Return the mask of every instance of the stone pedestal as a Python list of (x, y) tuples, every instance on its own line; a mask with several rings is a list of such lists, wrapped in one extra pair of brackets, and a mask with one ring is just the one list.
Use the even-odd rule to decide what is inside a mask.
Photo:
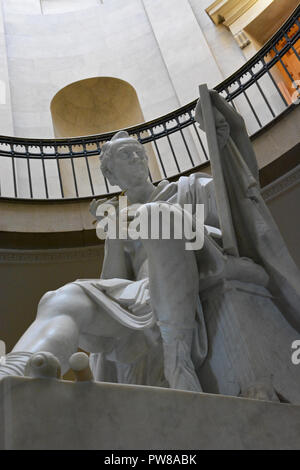
[(299, 333), (288, 323), (283, 314), (277, 307), (267, 287), (268, 277), (262, 268), (246, 258), (232, 259), (227, 260), (224, 268), (215, 277), (205, 278), (200, 284), (200, 296), (202, 303), (208, 339), (208, 354), (202, 366), (198, 372), (203, 391), (210, 393), (237, 396), (241, 395), (256, 398), (257, 394), (269, 399), (274, 399), (300, 405), (300, 366), (292, 364), (292, 343), (299, 338)]
[(0, 381), (0, 449), (107, 449), (111, 450), (166, 449), (184, 450), (207, 449), (300, 449), (300, 406), (217, 395), (204, 394), (151, 387), (89, 382), (74, 383), (55, 379), (43, 379), (16, 377), (6, 377)]

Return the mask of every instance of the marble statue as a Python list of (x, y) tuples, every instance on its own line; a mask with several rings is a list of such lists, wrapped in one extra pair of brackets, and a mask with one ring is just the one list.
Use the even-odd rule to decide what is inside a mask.
[[(185, 204), (204, 204), (204, 243), (202, 248), (194, 251), (186, 250), (184, 238), (130, 239), (106, 238), (104, 263), (100, 279), (77, 280), (43, 296), (39, 304), (36, 319), (6, 358), (6, 364), (0, 367), (0, 376), (24, 374), (26, 364), (35, 353), (44, 352), (52, 353), (59, 361), (63, 373), (69, 369), (69, 358), (80, 348), (90, 353), (90, 364), (95, 380), (166, 387), (197, 392), (201, 391), (272, 400), (282, 400), (300, 404), (300, 377), (290, 358), (290, 347), (300, 328), (300, 275), (260, 194), (257, 162), (242, 118), (217, 92), (211, 91), (210, 96), (214, 117), (221, 170), (231, 217), (227, 224), (235, 234), (236, 252), (232, 255), (222, 244), (225, 235), (220, 216), (220, 199), (216, 198), (213, 178), (205, 173), (196, 173), (171, 183), (165, 180), (154, 186), (148, 178), (147, 156), (142, 145), (122, 130), (102, 147), (100, 158), (102, 171), (112, 185), (118, 185), (126, 195), (131, 205), (139, 204), (139, 213), (149, 218), (154, 206), (163, 212), (176, 203), (176, 211), (182, 211)], [(212, 129), (205, 128), (205, 112), (199, 99), (195, 119), (208, 135)], [(103, 200), (91, 202), (91, 212), (96, 218)], [(117, 198), (109, 202), (117, 206)]]

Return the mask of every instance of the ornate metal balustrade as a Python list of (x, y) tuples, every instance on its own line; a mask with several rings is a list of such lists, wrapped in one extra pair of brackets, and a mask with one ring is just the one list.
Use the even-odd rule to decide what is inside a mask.
[[(60, 199), (98, 196), (118, 191), (118, 188), (110, 186), (100, 173), (98, 158), (102, 145), (112, 137), (114, 132), (104, 134), (64, 139), (30, 139), (0, 136), (0, 159), (1, 197), (24, 199)], [(300, 96), (300, 59), (299, 55), (300, 29), (300, 5), (288, 20), (260, 51), (241, 68), (215, 88), (227, 101), (244, 116), (250, 136), (254, 134), (290, 107), (295, 105)], [(196, 125), (194, 119), (196, 100), (160, 118), (127, 129), (130, 135), (137, 137), (147, 148), (150, 159), (150, 178), (155, 181), (184, 172), (208, 160), (208, 155), (205, 135)], [(289, 65), (292, 59), (299, 67), (299, 76), (295, 76)]]

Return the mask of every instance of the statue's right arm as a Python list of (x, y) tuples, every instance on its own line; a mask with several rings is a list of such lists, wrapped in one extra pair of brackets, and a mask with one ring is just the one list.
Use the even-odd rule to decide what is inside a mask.
[[(105, 243), (105, 251), (103, 265), (101, 275), (101, 279), (111, 279), (116, 278), (133, 280), (133, 272), (130, 259), (124, 247), (124, 240), (120, 239), (111, 239), (107, 236)], [(105, 203), (116, 206), (117, 211), (119, 202), (117, 196), (111, 199), (99, 200), (93, 200), (90, 205), (90, 212), (97, 220), (101, 220), (102, 215), (97, 214), (98, 207)]]

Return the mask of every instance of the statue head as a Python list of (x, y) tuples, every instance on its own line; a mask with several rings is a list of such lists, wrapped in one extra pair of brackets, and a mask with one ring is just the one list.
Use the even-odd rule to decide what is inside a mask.
[(103, 145), (100, 157), (100, 165), (102, 173), (109, 181), (111, 185), (118, 185), (122, 190), (126, 190), (130, 187), (142, 184), (149, 176), (148, 171), (147, 156), (142, 144), (132, 137), (125, 131), (119, 131), (110, 141)]

